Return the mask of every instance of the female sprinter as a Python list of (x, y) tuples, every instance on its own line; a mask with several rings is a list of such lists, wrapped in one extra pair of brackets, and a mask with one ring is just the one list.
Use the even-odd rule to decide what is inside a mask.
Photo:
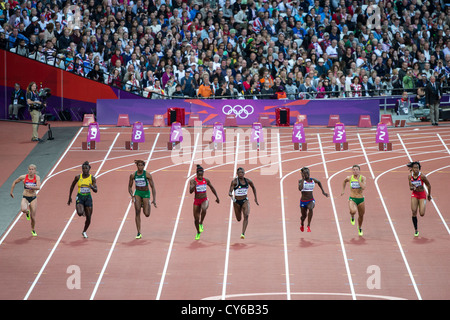
[(41, 185), (40, 177), (37, 174), (36, 169), (36, 165), (30, 164), (28, 167), (28, 174), (22, 175), (15, 180), (12, 185), (10, 193), (10, 197), (14, 198), (13, 192), (16, 184), (23, 181), (24, 187), (23, 196), (21, 202), (21, 211), (26, 214), (27, 221), (31, 219), (31, 232), (33, 236), (38, 236), (35, 230), (35, 224), (37, 204), (37, 190), (39, 190)]
[[(145, 162), (142, 160), (134, 160), (138, 170), (130, 175), (128, 190), (134, 202), (136, 217), (135, 215), (135, 219), (137, 230), (137, 234), (136, 239), (142, 238), (141, 229), (141, 222), (140, 217), (141, 207), (143, 208), (143, 212), (146, 217), (150, 216), (151, 207), (151, 203), (156, 207), (156, 192), (153, 180), (151, 174), (145, 170)], [(150, 195), (149, 184), (151, 188), (153, 196), (153, 200), (150, 204)], [(135, 185), (135, 191), (133, 194), (132, 186), (133, 188), (133, 181)]]
[(96, 183), (96, 178), (90, 174), (91, 167), (88, 161), (85, 161), (82, 165), (82, 174), (76, 175), (71, 185), (69, 194), (68, 205), (70, 205), (72, 201), (71, 195), (76, 184), (78, 186), (78, 190), (76, 200), (76, 210), (78, 215), (86, 217), (85, 225), (82, 234), (84, 238), (88, 238), (86, 232), (89, 227), (91, 220), (93, 209), (93, 203), (91, 195), (91, 190), (96, 193), (98, 191)]
[[(250, 211), (250, 206), (247, 195), (249, 186), (252, 188), (255, 199), (255, 203), (259, 206), (257, 199), (256, 189), (252, 181), (244, 177), (245, 173), (244, 168), (237, 168), (237, 177), (232, 180), (229, 191), (229, 195), (233, 200), (233, 205), (236, 218), (240, 223), (243, 213), (244, 217), (242, 228), (241, 239), (245, 239), (245, 233), (248, 223), (248, 219)], [(234, 199), (233, 196), (233, 189), (234, 191)]]
[[(417, 161), (409, 163), (407, 166), (410, 168), (410, 173), (408, 177), (409, 185), (411, 191), (412, 189), (411, 200), (412, 219), (415, 231), (416, 238), (419, 234), (417, 224), (417, 210), (419, 209), (420, 216), (425, 216), (426, 200), (427, 199), (431, 202), (431, 185), (429, 181), (425, 175), (420, 171), (421, 167), (420, 163)], [(428, 195), (424, 188), (424, 183), (428, 189)]]
[(195, 239), (198, 240), (200, 239), (200, 235), (203, 231), (203, 222), (209, 205), (209, 201), (207, 197), (206, 190), (208, 185), (211, 189), (211, 190), (216, 197), (216, 202), (219, 203), (220, 202), (216, 191), (210, 182), (210, 180), (203, 177), (204, 172), (203, 168), (197, 164), (196, 177), (190, 180), (190, 187), (189, 191), (192, 195), (193, 191), (195, 194), (193, 208), (194, 222), (197, 232)]
[(344, 180), (343, 185), (343, 189), (341, 193), (341, 197), (345, 193), (345, 189), (347, 182), (350, 182), (350, 195), (348, 204), (351, 217), (351, 224), (355, 225), (354, 215), (358, 212), (358, 232), (359, 236), (363, 236), (362, 225), (365, 212), (365, 207), (363, 191), (366, 186), (366, 178), (360, 174), (360, 166), (355, 164), (352, 168), (352, 176), (347, 176)]
[(328, 197), (329, 195), (324, 190), (319, 180), (310, 177), (310, 169), (304, 166), (301, 170), (302, 175), (302, 179), (299, 180), (298, 187), (301, 192), (300, 208), (301, 212), (301, 224), (300, 229), (303, 233), (304, 229), (304, 222), (307, 216), (308, 217), (307, 232), (311, 232), (310, 225), (312, 218), (313, 214), (313, 210), (315, 206), (315, 201), (313, 197), (313, 190), (316, 183), (322, 191), (322, 194)]

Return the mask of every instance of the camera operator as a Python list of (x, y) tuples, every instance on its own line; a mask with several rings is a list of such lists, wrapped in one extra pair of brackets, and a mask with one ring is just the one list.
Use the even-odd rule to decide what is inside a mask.
[(26, 96), (27, 102), (33, 125), (32, 137), (31, 141), (40, 141), (38, 134), (38, 128), (41, 117), (42, 110), (45, 106), (41, 101), (39, 97), (39, 93), (37, 89), (37, 85), (35, 82), (31, 82), (28, 86)]

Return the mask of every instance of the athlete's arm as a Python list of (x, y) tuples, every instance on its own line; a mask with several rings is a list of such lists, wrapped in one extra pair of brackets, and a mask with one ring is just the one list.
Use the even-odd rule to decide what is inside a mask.
[(343, 190), (342, 188), (341, 196), (344, 195), (345, 191), (345, 188), (347, 183), (350, 179), (350, 177), (346, 177), (343, 182)]
[(231, 197), (229, 198), (233, 198), (233, 191), (236, 184), (236, 179), (233, 179), (231, 182), (231, 184), (229, 190), (229, 194), (227, 194)]
[(255, 187), (253, 183), (250, 179), (247, 179), (248, 182), (253, 191), (255, 199), (255, 203), (259, 206), (259, 204), (257, 200), (256, 188)]
[(220, 203), (220, 202), (219, 198), (215, 189), (212, 185), (210, 181), (210, 180), (205, 178), (206, 181), (208, 186), (212, 189), (211, 190), (216, 197), (216, 202), (219, 203)]
[(361, 175), (360, 188), (363, 190), (365, 190), (366, 186), (366, 177)]
[(153, 201), (152, 202), (155, 208), (157, 207), (156, 202), (156, 191), (153, 179), (152, 178), (151, 174), (147, 172), (147, 178), (149, 182), (152, 192), (153, 197)]
[(196, 186), (196, 184), (197, 184), (195, 180), (195, 178), (194, 178), (192, 179), (191, 179), (190, 183), (190, 187), (189, 191), (191, 195), (195, 190)]
[(304, 179), (300, 179), (298, 183), (298, 187), (299, 191), (302, 191), (303, 187), (303, 185)]
[(69, 199), (67, 204), (70, 205), (72, 201), (71, 195), (72, 195), (73, 190), (79, 179), (79, 175), (76, 175), (71, 185), (69, 193)]
[(329, 196), (328, 193), (325, 192), (320, 181), (314, 178), (311, 179), (314, 180), (317, 185), (319, 186), (322, 191), (322, 194), (326, 196), (327, 197)]
[(131, 197), (134, 198), (132, 187), (133, 187), (134, 175), (134, 173), (130, 174), (130, 175), (128, 187), (128, 191)]
[(24, 180), (25, 179), (25, 175), (22, 175), (18, 177), (12, 184), (10, 194), (11, 197), (14, 198), (13, 192), (16, 184)]
[(93, 175), (92, 177), (92, 184), (90, 184), (90, 187), (96, 194), (98, 190), (97, 188), (96, 179)]
[(432, 198), (431, 197), (431, 185), (427, 177), (423, 174), (422, 175), (422, 180), (425, 184), (427, 186), (428, 192), (427, 198), (430, 202)]

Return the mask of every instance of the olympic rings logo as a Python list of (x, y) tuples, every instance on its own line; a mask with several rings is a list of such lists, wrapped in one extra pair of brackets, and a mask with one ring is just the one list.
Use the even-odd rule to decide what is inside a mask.
[(243, 107), (240, 105), (231, 106), (229, 105), (224, 105), (222, 109), (222, 112), (226, 115), (233, 113), (238, 117), (241, 119), (245, 119), (254, 112), (254, 107), (250, 105), (246, 105)]

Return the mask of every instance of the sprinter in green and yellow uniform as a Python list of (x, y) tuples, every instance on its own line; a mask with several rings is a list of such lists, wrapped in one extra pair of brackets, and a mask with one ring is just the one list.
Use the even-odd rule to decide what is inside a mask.
[[(137, 234), (136, 239), (142, 238), (141, 229), (141, 223), (140, 216), (141, 208), (143, 208), (143, 212), (146, 217), (150, 216), (151, 207), (151, 203), (156, 207), (156, 192), (153, 180), (151, 174), (145, 170), (145, 162), (142, 160), (134, 160), (138, 170), (130, 175), (128, 190), (134, 202), (136, 215), (135, 219), (137, 230)], [(151, 192), (153, 195), (153, 200), (150, 204), (150, 200), (151, 194), (150, 195), (149, 185), (151, 188)], [(132, 190), (133, 182), (135, 185), (135, 191)]]
[(91, 195), (91, 190), (96, 193), (97, 191), (96, 178), (90, 174), (91, 167), (88, 161), (85, 161), (82, 165), (82, 174), (76, 175), (74, 179), (70, 188), (68, 205), (70, 205), (72, 201), (71, 195), (76, 184), (78, 187), (76, 202), (76, 210), (78, 215), (86, 217), (84, 228), (82, 234), (84, 238), (88, 238), (86, 232), (90, 225), (93, 209), (93, 203)]
[(354, 215), (358, 212), (358, 232), (360, 236), (363, 236), (362, 225), (365, 212), (365, 207), (363, 191), (366, 186), (366, 178), (360, 174), (360, 166), (355, 164), (352, 168), (352, 175), (345, 178), (342, 191), (341, 196), (345, 193), (345, 188), (348, 181), (350, 184), (350, 195), (348, 204), (351, 217), (351, 221), (352, 225), (355, 225)]

